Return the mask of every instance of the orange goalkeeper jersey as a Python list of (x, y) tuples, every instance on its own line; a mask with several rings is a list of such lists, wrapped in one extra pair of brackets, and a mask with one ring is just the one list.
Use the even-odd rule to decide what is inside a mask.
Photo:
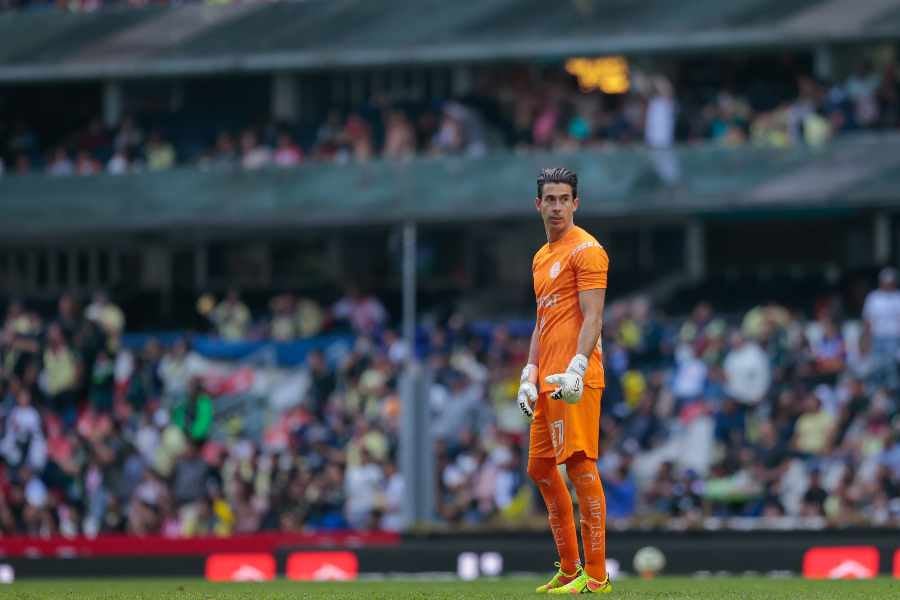
[[(538, 361), (540, 392), (551, 392), (555, 387), (544, 382), (546, 376), (564, 372), (577, 349), (577, 341), (583, 320), (578, 297), (580, 291), (606, 288), (609, 260), (606, 252), (593, 236), (580, 227), (574, 226), (559, 240), (543, 245), (534, 256), (532, 268), (537, 308), (537, 326), (539, 330), (539, 357)], [(604, 374), (601, 357), (601, 344), (598, 339), (598, 344), (589, 357), (589, 363), (584, 379), (584, 385), (595, 388), (604, 387)]]

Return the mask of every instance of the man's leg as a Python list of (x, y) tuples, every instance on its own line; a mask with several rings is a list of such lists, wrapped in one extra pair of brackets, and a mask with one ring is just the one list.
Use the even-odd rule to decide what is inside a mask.
[(605, 561), (605, 545), (606, 501), (595, 459), (587, 458), (583, 452), (577, 452), (566, 460), (567, 473), (575, 488), (579, 503), (581, 522), (581, 533), (585, 556), (585, 570), (589, 577), (601, 582), (605, 581), (607, 577)]
[(579, 561), (579, 552), (574, 517), (573, 503), (567, 487), (558, 469), (555, 459), (551, 458), (530, 457), (527, 470), (529, 476), (538, 487), (547, 508), (550, 525), (560, 558), (560, 566), (562, 571), (567, 574), (575, 574)]

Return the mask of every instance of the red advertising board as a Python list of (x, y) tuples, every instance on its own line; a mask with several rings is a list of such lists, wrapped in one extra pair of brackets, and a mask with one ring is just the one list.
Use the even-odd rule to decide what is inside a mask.
[(869, 546), (846, 546), (842, 547), (815, 547), (806, 551), (803, 561), (803, 576), (812, 579), (866, 579), (874, 577), (878, 574), (879, 566), (879, 553), (876, 547)]
[(893, 559), (893, 573), (894, 577), (900, 579), (900, 549), (895, 551)]
[(256, 581), (269, 581), (275, 577), (276, 565), (273, 555), (262, 553), (252, 553), (238, 554), (225, 553), (210, 555), (206, 561), (205, 571), (206, 579), (210, 581), (223, 582), (233, 581), (237, 582)]
[(296, 552), (289, 555), (287, 563), (287, 578), (292, 580), (309, 581), (324, 581), (331, 580), (336, 581), (357, 579), (358, 571), (358, 558), (353, 552)]
[(47, 539), (18, 536), (0, 538), (0, 556), (5, 558), (20, 557), (35, 558), (50, 557), (63, 558), (111, 556), (185, 555), (204, 556), (217, 553), (274, 553), (279, 547), (351, 547), (396, 546), (400, 543), (400, 536), (392, 532), (369, 532), (336, 531), (320, 533), (292, 533), (272, 532), (224, 537), (169, 538), (160, 536), (137, 537), (125, 535), (103, 535), (95, 538), (81, 537), (69, 538), (61, 536)]

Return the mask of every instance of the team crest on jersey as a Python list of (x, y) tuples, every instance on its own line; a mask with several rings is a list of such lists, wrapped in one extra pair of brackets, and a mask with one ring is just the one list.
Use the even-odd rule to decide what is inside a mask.
[(550, 269), (549, 273), (550, 279), (555, 279), (559, 274), (561, 270), (561, 265), (559, 261), (555, 261)]

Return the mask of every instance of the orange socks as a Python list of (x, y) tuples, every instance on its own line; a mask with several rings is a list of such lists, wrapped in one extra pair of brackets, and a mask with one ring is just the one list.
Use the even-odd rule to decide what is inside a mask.
[(581, 520), (581, 533), (585, 556), (585, 570), (590, 577), (601, 582), (607, 579), (605, 560), (605, 542), (606, 508), (605, 496), (595, 461), (585, 457), (583, 453), (578, 453), (566, 461), (568, 478), (573, 482), (578, 497)]
[(530, 477), (537, 485), (543, 498), (548, 511), (549, 522), (560, 557), (561, 568), (565, 574), (573, 574), (576, 570), (579, 559), (579, 553), (574, 520), (574, 514), (572, 500), (567, 487), (559, 471), (555, 460), (551, 458), (537, 458), (533, 457), (529, 459), (527, 472)]

